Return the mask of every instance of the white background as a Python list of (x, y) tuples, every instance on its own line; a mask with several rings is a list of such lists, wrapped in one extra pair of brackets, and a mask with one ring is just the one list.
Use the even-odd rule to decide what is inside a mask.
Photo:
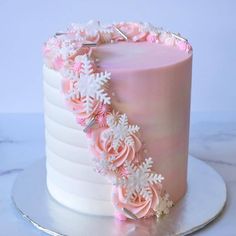
[(44, 41), (55, 32), (64, 28), (71, 22), (85, 22), (91, 19), (98, 19), (105, 22), (110, 22), (127, 20), (146, 21), (173, 31), (179, 31), (192, 43), (194, 50), (192, 96), (192, 111), (231, 111), (236, 110), (236, 15), (236, 1), (230, 0), (207, 1), (203, 0), (193, 1), (184, 0), (174, 1), (156, 1), (152, 0), (140, 1), (136, 0), (98, 1), (55, 0), (27, 1), (0, 0), (0, 112), (42, 112), (43, 108), (42, 85), (42, 61), (41, 48)]

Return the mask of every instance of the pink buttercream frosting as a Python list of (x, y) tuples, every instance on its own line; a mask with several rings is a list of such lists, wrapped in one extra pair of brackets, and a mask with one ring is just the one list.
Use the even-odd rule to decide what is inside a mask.
[[(63, 66), (64, 62), (72, 59), (78, 55), (91, 54), (91, 48), (87, 47), (82, 47), (81, 42), (93, 42), (99, 44), (109, 43), (115, 41), (125, 41), (126, 39), (120, 34), (116, 31), (114, 31), (114, 27), (116, 28), (126, 35), (128, 41), (135, 42), (143, 42), (145, 41), (155, 43), (159, 43), (164, 44), (168, 46), (176, 47), (180, 50), (190, 52), (192, 48), (188, 41), (183, 38), (181, 40), (181, 36), (175, 37), (171, 32), (167, 32), (159, 29), (147, 23), (125, 22), (109, 25), (105, 28), (100, 26), (100, 23), (95, 21), (90, 21), (87, 26), (87, 28), (80, 25), (73, 24), (66, 33), (61, 33), (59, 37), (54, 37), (48, 40), (43, 47), (43, 51), (45, 64), (52, 68), (56, 70), (61, 69)], [(63, 48), (71, 51), (68, 55), (61, 56)]]
[(121, 167), (124, 163), (126, 161), (133, 161), (137, 154), (140, 150), (142, 145), (140, 140), (139, 139), (136, 135), (132, 135), (132, 137), (134, 141), (134, 145), (132, 146), (129, 145), (124, 142), (120, 145), (118, 149), (116, 151), (112, 146), (112, 139), (110, 138), (106, 138), (105, 133), (106, 135), (107, 128), (100, 128), (102, 129), (97, 129), (92, 132), (92, 137), (91, 135), (92, 142), (91, 149), (96, 158), (100, 158), (101, 159), (104, 154), (109, 158), (109, 157), (113, 156), (114, 158), (113, 162), (112, 162), (115, 167), (117, 168)]
[[(96, 114), (99, 112), (100, 104), (98, 101), (94, 100), (91, 112), (87, 113), (84, 111), (83, 107), (84, 107), (82, 99), (84, 99), (81, 97), (77, 97), (79, 98), (70, 98), (66, 99), (66, 103), (68, 107), (76, 116), (76, 118), (79, 124), (84, 125), (86, 124), (86, 120), (90, 119), (91, 118)], [(65, 94), (68, 94), (75, 85), (73, 84), (76, 83), (72, 80), (67, 79), (63, 79), (62, 82), (62, 89)]]
[[(148, 34), (148, 32), (141, 31), (141, 28), (139, 23), (127, 22), (129, 23), (123, 22), (125, 23), (120, 23), (115, 26), (129, 38), (127, 39), (133, 40), (131, 41), (136, 42), (145, 41)], [(119, 41), (119, 40), (123, 41), (123, 37), (119, 34), (115, 33), (117, 34), (114, 34), (114, 40)]]
[(129, 201), (127, 201), (126, 197), (126, 193), (127, 189), (120, 187), (114, 187), (113, 190), (112, 200), (115, 207), (119, 213), (124, 214), (124, 215), (129, 218), (133, 218), (131, 216), (125, 213), (122, 209), (126, 209), (136, 216), (138, 218), (148, 217), (154, 214), (159, 202), (159, 200), (161, 189), (161, 185), (152, 185), (151, 188), (152, 194), (152, 198), (148, 199), (146, 199), (139, 195), (133, 197), (133, 199)]

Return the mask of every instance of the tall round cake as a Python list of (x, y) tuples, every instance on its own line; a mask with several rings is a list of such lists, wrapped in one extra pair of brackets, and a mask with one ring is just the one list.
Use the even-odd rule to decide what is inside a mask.
[(122, 22), (117, 24), (105, 25), (95, 21), (91, 21), (84, 25), (74, 23), (65, 31), (57, 33), (44, 44), (44, 89), (47, 180), (48, 190), (52, 197), (60, 203), (78, 212), (96, 215), (115, 216), (120, 219), (131, 218), (136, 219), (155, 215), (158, 217), (169, 212), (169, 209), (183, 197), (187, 189), (187, 168), (192, 58), (192, 49), (187, 40), (178, 34), (172, 33), (145, 23)]

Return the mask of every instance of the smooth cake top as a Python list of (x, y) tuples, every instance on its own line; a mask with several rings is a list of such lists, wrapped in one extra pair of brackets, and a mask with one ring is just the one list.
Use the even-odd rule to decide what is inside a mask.
[(100, 67), (107, 69), (116, 70), (139, 70), (155, 68), (163, 67), (178, 63), (187, 59), (191, 57), (191, 53), (187, 53), (184, 51), (182, 51), (175, 47), (171, 47), (164, 44), (160, 44), (145, 42), (134, 43), (130, 42), (118, 42), (120, 43), (105, 44), (101, 45), (94, 50), (94, 54), (96, 58), (99, 58), (99, 63)]

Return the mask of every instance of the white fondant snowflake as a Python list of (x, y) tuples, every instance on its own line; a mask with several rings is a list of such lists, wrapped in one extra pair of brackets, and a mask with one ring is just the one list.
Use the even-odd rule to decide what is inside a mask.
[(111, 73), (106, 72), (94, 73), (93, 74), (93, 70), (91, 62), (88, 58), (87, 56), (84, 56), (82, 60), (82, 68), (80, 72), (79, 78), (74, 89), (69, 93), (68, 97), (78, 97), (82, 98), (82, 101), (84, 105), (84, 110), (87, 114), (88, 113), (92, 111), (93, 103), (94, 99), (95, 99), (105, 104), (110, 104), (111, 99), (105, 91), (103, 87), (107, 83), (110, 78)]
[(163, 194), (165, 195), (159, 198), (159, 203), (156, 209), (156, 215), (159, 219), (162, 215), (166, 215), (169, 214), (170, 209), (173, 205), (173, 201), (172, 201), (168, 198), (170, 197), (169, 194), (165, 193), (167, 194)]
[(126, 114), (121, 114), (115, 113), (113, 112), (112, 114), (108, 115), (107, 119), (107, 123), (109, 127), (108, 131), (105, 134), (107, 139), (108, 138), (112, 137), (112, 145), (115, 150), (118, 150), (119, 146), (120, 146), (122, 141), (124, 141), (127, 145), (131, 146), (134, 145), (134, 141), (132, 135), (139, 131), (139, 126), (135, 125), (129, 125), (128, 122), (128, 118)]
[[(78, 71), (74, 70), (71, 68), (71, 64), (70, 62), (66, 62), (64, 67), (60, 70), (61, 75), (62, 73), (63, 78), (66, 78), (74, 81), (78, 81), (79, 79), (79, 69)], [(74, 64), (76, 63), (78, 64), (83, 63), (84, 59), (85, 61), (87, 57), (87, 55), (79, 55), (77, 56), (76, 56), (74, 60)], [(76, 93), (76, 91), (74, 91), (73, 94), (71, 94), (71, 96), (74, 96)], [(70, 97), (70, 95), (69, 96), (67, 97)]]
[(117, 179), (116, 184), (119, 186), (125, 187), (127, 192), (126, 197), (127, 201), (129, 201), (133, 197), (139, 195), (143, 197), (147, 200), (149, 200), (152, 196), (152, 192), (150, 186), (154, 184), (161, 183), (163, 179), (164, 179), (162, 175), (152, 172), (151, 169), (153, 162), (152, 158), (150, 157), (145, 159), (145, 160), (141, 165), (137, 166), (134, 164), (128, 161), (125, 162), (125, 166), (128, 173), (127, 176), (122, 177)]
[(160, 27), (156, 27), (151, 24), (152, 23), (145, 22), (141, 22), (140, 25), (141, 26), (140, 29), (141, 32), (148, 32), (158, 34), (162, 32), (163, 30), (164, 29)]
[(60, 54), (64, 60), (68, 59), (71, 56), (76, 53), (76, 52), (79, 48), (79, 46), (77, 42), (73, 40), (67, 39), (65, 40), (63, 40), (62, 43), (61, 47), (59, 51)]
[(104, 153), (100, 156), (102, 157), (101, 159), (95, 158), (93, 159), (95, 163), (95, 170), (99, 173), (103, 175), (107, 175), (108, 173), (112, 171), (112, 172), (116, 170), (116, 168), (114, 164), (113, 165), (113, 161), (115, 161), (115, 157), (113, 156), (112, 156), (108, 158), (106, 154)]
[(99, 21), (91, 20), (90, 21), (83, 25), (81, 24), (73, 24), (72, 26), (73, 30), (78, 31), (78, 32), (85, 31), (86, 36), (89, 37), (89, 36), (93, 37), (97, 35), (99, 33), (111, 33), (112, 31), (112, 30), (111, 26), (107, 25), (102, 25)]

